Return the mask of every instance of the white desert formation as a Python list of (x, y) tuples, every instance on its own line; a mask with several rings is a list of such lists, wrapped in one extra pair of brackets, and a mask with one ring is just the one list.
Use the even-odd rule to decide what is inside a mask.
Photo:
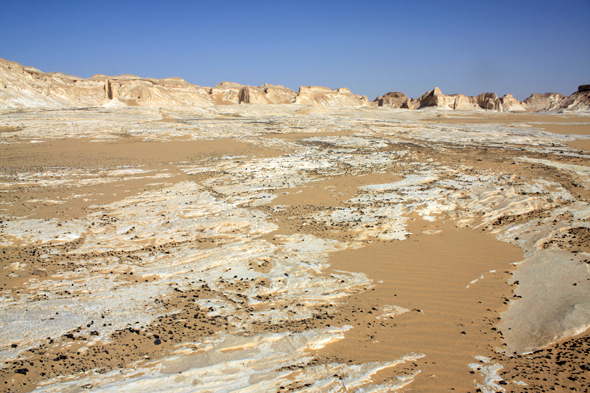
[(167, 78), (163, 79), (145, 78), (127, 74), (117, 76), (95, 75), (89, 78), (81, 78), (57, 72), (44, 72), (32, 67), (26, 67), (14, 62), (0, 59), (0, 108), (50, 108), (139, 106), (144, 107), (197, 107), (213, 105), (258, 104), (300, 104), (318, 106), (344, 106), (348, 107), (375, 106), (408, 109), (437, 108), (441, 109), (466, 110), (480, 109), (498, 111), (584, 111), (590, 109), (590, 100), (587, 85), (580, 86), (580, 90), (568, 97), (555, 93), (533, 94), (522, 103), (510, 94), (499, 97), (494, 93), (485, 93), (475, 96), (466, 96), (462, 94), (444, 95), (437, 86), (417, 99), (411, 98), (400, 92), (390, 92), (371, 101), (365, 96), (353, 94), (347, 87), (335, 89), (316, 86), (301, 86), (297, 92), (280, 85), (265, 84), (260, 86), (249, 86), (231, 82), (222, 82), (211, 88), (191, 84), (180, 78)]
[(310, 105), (318, 104), (328, 106), (345, 106), (349, 107), (368, 106), (370, 103), (366, 96), (361, 96), (353, 94), (348, 88), (341, 88), (333, 90), (325, 87), (311, 86), (301, 86), (295, 100), (295, 104), (306, 104)]
[(444, 95), (437, 86), (432, 91), (428, 91), (417, 100), (407, 98), (404, 93), (387, 93), (386, 95), (379, 97), (374, 101), (379, 106), (386, 106), (394, 108), (399, 108), (418, 109), (431, 107), (443, 109), (466, 110), (481, 109), (499, 111), (526, 111), (526, 106), (510, 94), (507, 94), (499, 99), (495, 93), (484, 93), (474, 97), (461, 94)]
[(542, 94), (534, 93), (532, 95), (523, 101), (527, 108), (535, 110), (542, 110), (550, 106), (558, 103), (564, 100), (567, 96), (557, 93), (546, 93)]
[(386, 93), (374, 103), (343, 88), (302, 87), (296, 92), (278, 85), (246, 86), (225, 81), (212, 88), (194, 86), (179, 78), (153, 79), (132, 76), (80, 78), (37, 70), (2, 60), (0, 102), (0, 392), (283, 392), (402, 392), (471, 391), (492, 392), (583, 391), (587, 389), (590, 352), (590, 115), (586, 108), (589, 90), (582, 85), (571, 97), (535, 96), (525, 105), (509, 95), (445, 95), (437, 88), (414, 100), (401, 93)]
[(544, 110), (553, 111), (557, 111), (562, 110), (571, 111), (575, 110), (590, 111), (590, 85), (588, 84), (586, 85), (582, 85), (578, 87), (578, 91), (574, 93), (568, 97), (563, 99), (559, 101), (554, 102), (547, 106)]

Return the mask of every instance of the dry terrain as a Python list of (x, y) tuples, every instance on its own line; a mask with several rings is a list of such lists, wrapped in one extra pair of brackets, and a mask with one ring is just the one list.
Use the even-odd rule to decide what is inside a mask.
[(0, 117), (0, 392), (62, 392), (99, 391), (136, 392), (413, 391), (508, 392), (587, 391), (590, 381), (590, 181), (590, 116), (577, 113), (509, 113), (431, 109), (414, 111), (384, 107), (339, 108), (295, 103), (288, 105), (233, 105), (167, 109), (138, 107), (3, 111)]

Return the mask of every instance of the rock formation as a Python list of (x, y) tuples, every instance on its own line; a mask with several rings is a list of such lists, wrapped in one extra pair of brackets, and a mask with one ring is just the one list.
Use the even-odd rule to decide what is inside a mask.
[(544, 110), (553, 111), (590, 111), (590, 85), (586, 84), (587, 85), (580, 85), (577, 91), (571, 95), (559, 101), (553, 103), (542, 109)]
[(448, 109), (453, 109), (455, 100), (453, 96), (449, 96), (442, 94), (441, 90), (437, 86), (431, 91), (427, 92), (418, 99), (420, 103), (419, 108), (430, 107), (434, 107)]
[(455, 99), (453, 107), (453, 109), (458, 110), (468, 110), (477, 109), (479, 108), (476, 101), (474, 97), (466, 96), (462, 94), (457, 94), (456, 96), (455, 94)]
[(221, 82), (212, 88), (193, 85), (180, 78), (155, 79), (126, 74), (118, 76), (95, 75), (89, 78), (82, 78), (56, 72), (45, 72), (0, 58), (0, 109), (89, 107), (104, 106), (113, 107), (122, 106), (171, 107), (252, 104), (291, 104), (358, 107), (363, 106), (378, 106), (408, 109), (433, 108), (467, 110), (521, 111), (525, 110), (580, 111), (590, 111), (590, 85), (580, 85), (577, 92), (568, 97), (555, 93), (533, 94), (522, 103), (508, 93), (500, 98), (494, 93), (484, 93), (474, 97), (461, 94), (444, 95), (437, 86), (417, 99), (409, 98), (402, 92), (390, 92), (370, 102), (366, 96), (356, 95), (346, 88), (333, 89), (315, 86), (301, 86), (297, 93), (287, 87), (276, 85), (249, 86), (231, 82)]
[(522, 103), (510, 94), (507, 94), (500, 98), (494, 93), (483, 93), (475, 97), (470, 96), (466, 96), (462, 94), (444, 95), (437, 86), (432, 91), (428, 91), (418, 99), (419, 104), (419, 108), (434, 107), (445, 109), (465, 110), (481, 109), (499, 111), (521, 111), (526, 110)]
[(407, 104), (401, 107), (404, 109), (419, 109), (420, 105), (420, 103), (419, 99), (417, 99), (411, 98), (407, 103)]
[(239, 103), (239, 98), (240, 92), (244, 86), (240, 84), (231, 82), (221, 82), (214, 87), (209, 90), (209, 94), (215, 105), (231, 105)]
[(559, 102), (568, 97), (558, 93), (546, 93), (542, 94), (534, 93), (532, 95), (523, 101), (524, 105), (528, 108), (534, 110), (541, 110)]
[(128, 74), (112, 77), (100, 74), (87, 79), (60, 73), (44, 73), (32, 67), (24, 67), (17, 63), (0, 59), (0, 107), (7, 108), (38, 107), (58, 108), (69, 107), (86, 107), (117, 104), (122, 105), (134, 105), (158, 107), (163, 106), (197, 106), (212, 105), (213, 101), (208, 93), (208, 89), (193, 85), (180, 78), (168, 78), (160, 80), (152, 78), (142, 78)]
[(294, 103), (320, 105), (353, 106), (372, 105), (366, 97), (353, 94), (346, 87), (334, 90), (322, 87), (301, 87), (299, 93), (283, 86), (266, 84), (258, 87), (247, 86), (231, 82), (222, 82), (212, 88), (193, 85), (180, 78), (167, 78), (163, 79), (145, 78), (127, 74), (118, 76), (95, 75), (90, 78), (82, 78), (59, 73), (44, 73), (32, 67), (25, 67), (17, 63), (0, 59), (0, 108), (11, 108), (42, 107), (53, 108), (107, 106), (146, 106), (150, 107), (183, 106), (198, 106), (248, 104), (289, 104)]
[(510, 94), (505, 94), (504, 96), (499, 99), (500, 103), (502, 106), (504, 111), (526, 111), (526, 109), (522, 102), (521, 102)]
[(362, 96), (354, 94), (347, 88), (331, 89), (326, 87), (310, 86), (301, 86), (295, 100), (296, 104), (335, 106), (348, 106), (352, 107), (361, 106), (366, 106), (373, 105), (369, 101), (366, 96)]
[(384, 95), (376, 98), (373, 102), (374, 102), (379, 106), (383, 106), (395, 108), (410, 108), (411, 105), (410, 100), (404, 93), (400, 92), (389, 92)]
[(496, 94), (497, 93), (482, 93), (475, 97), (478, 106), (483, 109), (491, 110), (502, 111), (502, 106)]
[(295, 102), (296, 97), (296, 93), (292, 90), (283, 86), (266, 84), (258, 87), (244, 86), (239, 93), (239, 103), (252, 104), (290, 104)]

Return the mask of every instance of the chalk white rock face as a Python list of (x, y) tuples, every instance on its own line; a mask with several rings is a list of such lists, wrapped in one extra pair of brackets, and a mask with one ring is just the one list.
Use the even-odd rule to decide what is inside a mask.
[(474, 97), (469, 97), (462, 94), (456, 94), (453, 109), (458, 110), (464, 110), (479, 109), (479, 107)]
[(455, 99), (451, 96), (444, 95), (438, 87), (436, 87), (431, 91), (429, 91), (422, 95), (419, 100), (420, 103), (419, 108), (431, 107), (435, 107), (443, 109), (454, 109), (454, 103)]
[(239, 100), (240, 92), (244, 86), (238, 83), (230, 82), (221, 82), (214, 87), (209, 90), (211, 98), (216, 105), (231, 105), (238, 104)]
[(413, 109), (409, 107), (411, 106), (410, 100), (404, 93), (400, 92), (389, 92), (384, 95), (376, 98), (374, 101), (378, 106), (382, 106), (394, 108), (400, 108)]
[(44, 73), (32, 67), (24, 67), (17, 63), (0, 59), (0, 108), (35, 108), (39, 107), (52, 108), (111, 106), (143, 106), (150, 107), (173, 106), (207, 106), (213, 104), (207, 89), (190, 84), (179, 78), (168, 78), (161, 80), (150, 78), (142, 78), (131, 75), (125, 75), (110, 77), (103, 75), (96, 75), (88, 79), (59, 73)]
[[(57, 73), (44, 73), (32, 67), (24, 67), (17, 63), (0, 59), (0, 108), (19, 108), (26, 107), (59, 108), (100, 102), (104, 97), (104, 84), (86, 81), (80, 78)], [(73, 86), (75, 91), (71, 91)]]
[(561, 111), (584, 112), (590, 110), (590, 85), (581, 85), (576, 92), (560, 101), (555, 102), (550, 104), (543, 110), (554, 111)]
[(332, 106), (348, 106), (352, 107), (365, 106), (369, 106), (373, 104), (369, 101), (366, 96), (362, 96), (354, 94), (347, 88), (331, 89), (326, 87), (312, 86), (301, 86), (297, 94), (295, 102), (297, 104)]
[(550, 106), (553, 106), (568, 97), (558, 93), (546, 93), (542, 94), (534, 93), (531, 96), (524, 100), (523, 104), (528, 108), (535, 110), (542, 110)]
[(504, 111), (525, 111), (526, 109), (524, 105), (517, 99), (510, 94), (506, 94), (498, 100), (500, 101), (500, 102)]
[[(116, 99), (131, 106), (157, 107), (192, 106), (207, 106), (212, 104), (212, 102), (207, 89), (189, 83), (180, 78), (168, 78), (160, 80), (151, 78), (143, 78), (126, 75), (116, 77), (111, 77), (104, 80), (105, 91), (104, 104), (108, 104), (110, 100)], [(90, 79), (99, 79), (95, 77)]]
[(495, 93), (483, 93), (475, 97), (478, 106), (483, 109), (499, 111), (503, 110), (502, 104)]
[(252, 104), (290, 104), (295, 102), (296, 94), (293, 90), (280, 85), (266, 84), (258, 87), (250, 86), (244, 86), (239, 93), (239, 103)]

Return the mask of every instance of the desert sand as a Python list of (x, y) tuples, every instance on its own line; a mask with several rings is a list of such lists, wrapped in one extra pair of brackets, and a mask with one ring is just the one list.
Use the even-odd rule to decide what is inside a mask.
[(413, 111), (383, 107), (335, 107), (294, 103), (289, 105), (227, 105), (162, 109), (136, 106), (107, 108), (4, 110), (0, 117), (0, 387), (6, 392), (145, 391), (242, 391), (491, 392), (586, 391), (590, 366), (590, 169), (589, 164), (590, 118), (584, 113), (504, 113), (431, 109)]

